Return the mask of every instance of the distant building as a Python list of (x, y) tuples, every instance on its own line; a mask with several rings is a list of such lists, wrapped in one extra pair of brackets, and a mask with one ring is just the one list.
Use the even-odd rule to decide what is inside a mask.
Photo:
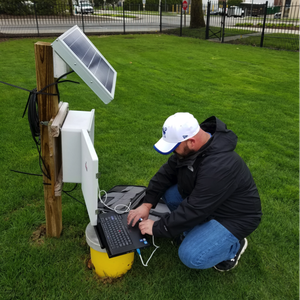
[(274, 6), (283, 6), (284, 4), (284, 0), (274, 0)]
[(274, 6), (280, 6), (281, 8), (281, 18), (287, 18), (294, 19), (298, 19), (300, 14), (299, 13), (300, 6), (299, 4), (299, 0), (274, 0)]
[[(274, 0), (274, 3), (269, 3), (268, 6), (267, 14), (271, 14), (276, 12), (281, 12), (281, 18), (298, 19), (300, 14), (299, 13), (300, 4), (299, 6), (299, 0)], [(240, 5), (244, 10), (246, 15), (250, 16), (254, 16), (263, 15), (265, 10), (265, 3), (267, 3), (263, 0), (259, 1), (252, 1), (247, 0), (247, 1), (241, 3)]]
[(282, 0), (283, 4), (282, 5), (282, 17), (285, 18), (295, 19), (299, 18), (299, 0)]
[(281, 0), (283, 6), (284, 4), (284, 6), (297, 5), (298, 4), (299, 6), (299, 0)]

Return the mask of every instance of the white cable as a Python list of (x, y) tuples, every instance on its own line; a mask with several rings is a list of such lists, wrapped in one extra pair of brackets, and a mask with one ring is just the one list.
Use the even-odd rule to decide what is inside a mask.
[(154, 249), (146, 263), (146, 265), (144, 262), (140, 252), (140, 249), (137, 249), (137, 251), (141, 260), (141, 261), (143, 265), (143, 266), (147, 267), (150, 260), (155, 252), (159, 247), (160, 246), (157, 246), (154, 242), (154, 235), (152, 235), (152, 242), (155, 247), (155, 249)]
[[(107, 192), (104, 190), (100, 190), (99, 185), (98, 186), (98, 190), (99, 190), (98, 194), (98, 198), (99, 198), (101, 203), (107, 208), (117, 213), (117, 214), (121, 214), (126, 213), (130, 211), (131, 203), (131, 201), (128, 205), (122, 204), (117, 204), (114, 208), (110, 207), (106, 204), (107, 198)], [(102, 199), (101, 192), (104, 192), (104, 196), (103, 197), (105, 198), (104, 201)], [(122, 210), (122, 208), (125, 208), (125, 210)], [(119, 205), (121, 208), (118, 209)]]
[[(129, 205), (121, 204), (116, 205), (114, 208), (109, 207), (106, 203), (107, 199), (107, 192), (104, 190), (100, 190), (99, 185), (98, 186), (98, 191), (99, 189), (98, 196), (99, 198), (101, 203), (107, 208), (119, 214), (121, 214), (126, 213), (130, 211), (131, 202), (130, 201)], [(154, 249), (146, 263), (146, 265), (144, 262), (141, 255), (140, 249), (137, 249), (137, 251), (141, 260), (142, 263), (144, 267), (148, 266), (148, 264), (150, 260), (155, 252), (155, 251), (160, 247), (156, 245), (154, 241), (154, 235), (152, 235), (152, 242), (155, 247), (155, 249)], [(123, 209), (122, 211), (117, 209), (118, 206), (124, 207), (125, 208), (125, 212)], [(102, 199), (101, 192), (104, 192), (104, 196), (103, 197), (105, 198), (104, 201)]]

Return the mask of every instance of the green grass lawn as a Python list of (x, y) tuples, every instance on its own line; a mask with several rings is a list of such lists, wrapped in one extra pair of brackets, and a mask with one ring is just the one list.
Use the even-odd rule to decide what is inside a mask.
[[(202, 39), (205, 39), (206, 33), (206, 29), (205, 27), (199, 28), (191, 28), (187, 26), (182, 28), (182, 36), (186, 37), (190, 37)], [(225, 32), (225, 36), (234, 36), (238, 35), (254, 33), (255, 31), (239, 29), (228, 29), (226, 28)], [(221, 28), (219, 27), (210, 27), (209, 38), (212, 38), (211, 39), (220, 37), (220, 32)], [(176, 28), (174, 29), (165, 30), (164, 33), (171, 34), (180, 35), (180, 28)]]
[[(85, 238), (85, 229), (89, 222), (86, 208), (66, 195), (62, 195), (63, 231), (60, 239), (36, 235), (37, 230), (45, 224), (42, 178), (18, 174), (9, 170), (17, 170), (32, 173), (40, 173), (37, 152), (31, 136), (27, 119), (22, 116), (28, 96), (27, 92), (1, 84), (0, 105), (1, 128), (0, 165), (1, 182), (0, 189), (0, 299), (189, 299), (210, 299), (214, 300), (243, 299), (299, 299), (299, 224), (298, 220), (299, 198), (298, 180), (299, 176), (299, 60), (298, 53), (257, 48), (240, 45), (220, 44), (196, 39), (157, 34), (145, 35), (92, 36), (91, 40), (118, 72), (115, 99), (108, 105), (103, 104), (75, 74), (68, 75), (68, 79), (79, 80), (81, 84), (64, 83), (60, 85), (61, 100), (69, 103), (70, 109), (89, 111), (95, 108), (95, 148), (99, 158), (100, 188), (107, 190), (116, 185), (125, 184), (146, 185), (167, 157), (159, 154), (151, 147), (161, 137), (161, 126), (168, 116), (179, 111), (189, 111), (200, 121), (214, 114), (239, 136), (237, 150), (249, 167), (257, 184), (262, 201), (263, 217), (259, 228), (248, 238), (249, 246), (236, 268), (229, 273), (220, 273), (213, 269), (203, 270), (188, 269), (179, 260), (176, 249), (168, 239), (155, 239), (156, 244), (160, 246), (147, 267), (143, 267), (137, 255), (131, 270), (121, 278), (110, 282), (101, 281), (86, 265), (90, 253)], [(36, 87), (34, 52), (34, 44), (38, 39), (8, 40), (0, 44), (0, 80), (29, 89)], [(80, 187), (71, 194), (83, 202)], [(153, 247), (142, 252), (145, 261), (149, 256)], [(70, 190), (74, 185), (65, 183), (64, 190)], [(52, 42), (55, 38), (39, 40)]]
[[(286, 34), (275, 33), (271, 34), (265, 34), (263, 44), (263, 46), (272, 49), (280, 50), (299, 51), (299, 35), (290, 34)], [(259, 47), (261, 42), (261, 37), (259, 36), (251, 36), (246, 38), (242, 38), (235, 40), (230, 41), (229, 43), (233, 44), (244, 45), (249, 45)]]
[[(299, 51), (299, 34), (294, 34), (290, 31), (291, 33), (287, 34), (277, 33), (271, 33), (265, 32), (264, 36), (263, 47), (271, 49), (282, 50), (295, 51)], [(225, 42), (232, 44), (236, 44), (247, 45), (256, 47), (260, 47), (261, 39), (261, 35), (257, 36), (251, 36), (246, 38), (242, 38), (243, 35), (248, 35), (256, 32), (254, 28), (249, 27), (249, 29), (241, 29), (238, 25), (234, 28), (229, 28), (225, 27), (224, 34)], [(180, 34), (184, 37), (189, 37), (201, 39), (205, 40), (206, 34), (206, 27), (198, 28), (183, 27), (180, 33), (180, 28), (164, 30), (164, 33), (177, 35), (179, 36)], [(212, 27), (211, 25), (209, 33), (209, 39), (219, 39), (221, 42), (222, 33), (222, 29), (219, 27)], [(226, 37), (236, 37), (236, 38), (226, 42)]]

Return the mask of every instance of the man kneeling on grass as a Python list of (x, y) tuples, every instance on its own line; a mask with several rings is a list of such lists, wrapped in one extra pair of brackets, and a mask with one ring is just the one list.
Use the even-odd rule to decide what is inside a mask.
[[(260, 199), (256, 185), (248, 168), (243, 160), (234, 150), (237, 143), (237, 136), (221, 121), (215, 117), (210, 117), (199, 125), (198, 121), (190, 113), (177, 113), (167, 118), (162, 129), (162, 138), (153, 146), (159, 153), (166, 154), (174, 153), (152, 178), (147, 189), (143, 204), (136, 209), (130, 211), (128, 217), (128, 223), (134, 225), (141, 217), (143, 221), (138, 225), (142, 233), (162, 237), (176, 238), (181, 241), (178, 252), (181, 260), (188, 268), (205, 269), (213, 267), (219, 271), (227, 271), (233, 269), (237, 264), (248, 243), (246, 237), (258, 227), (262, 216)], [(161, 197), (172, 212), (155, 221), (148, 219), (150, 209), (156, 206)]]

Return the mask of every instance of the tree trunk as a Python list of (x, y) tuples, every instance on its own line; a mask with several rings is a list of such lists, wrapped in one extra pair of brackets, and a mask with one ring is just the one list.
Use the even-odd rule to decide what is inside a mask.
[(68, 2), (70, 14), (72, 17), (74, 15), (73, 10), (73, 5), (72, 0), (68, 0)]
[(205, 27), (205, 23), (204, 18), (202, 6), (202, 0), (192, 0), (191, 11), (190, 27), (192, 28), (196, 28)]

